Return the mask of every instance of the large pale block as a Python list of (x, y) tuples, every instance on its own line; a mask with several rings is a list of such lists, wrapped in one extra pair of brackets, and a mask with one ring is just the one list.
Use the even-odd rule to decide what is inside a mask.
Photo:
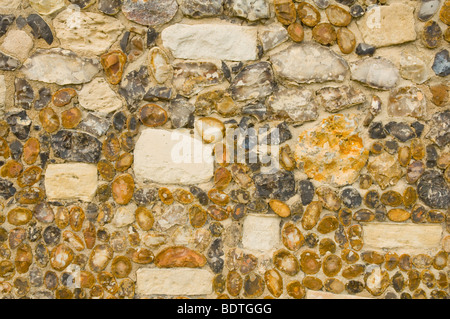
[(373, 223), (372, 223), (363, 226), (363, 236), (365, 248), (376, 249), (395, 249), (401, 251), (423, 251), (437, 249), (440, 247), (440, 242), (443, 230), (441, 225), (424, 224), (420, 225), (412, 224)]
[(308, 290), (307, 292), (306, 299), (372, 299), (370, 298), (362, 297), (353, 295), (339, 294), (335, 294), (327, 292), (322, 291), (318, 291)]
[(243, 228), (243, 234), (242, 243), (244, 248), (252, 250), (269, 251), (277, 248), (280, 242), (279, 238), (280, 236), (280, 218), (275, 215), (264, 215), (247, 215), (244, 221)]
[(49, 164), (45, 173), (45, 187), (48, 200), (75, 200), (90, 201), (94, 198), (97, 188), (98, 182), (96, 165), (80, 163), (69, 163), (65, 164)]
[(188, 130), (181, 129), (179, 130), (145, 129), (141, 134), (136, 144), (134, 154), (134, 171), (137, 181), (141, 183), (152, 182), (166, 184), (195, 184), (207, 182), (212, 178), (213, 174), (214, 166), (212, 154), (212, 146), (204, 144), (198, 139), (191, 137)]
[(208, 270), (202, 269), (183, 268), (171, 269), (142, 268), (136, 271), (137, 285), (137, 293), (141, 295), (207, 295), (212, 293), (212, 282), (214, 274)]
[(394, 45), (416, 40), (414, 7), (404, 3), (394, 3), (387, 6), (374, 6), (366, 12), (366, 14), (359, 20), (357, 20), (357, 24), (362, 34), (365, 43), (378, 47)]
[(161, 34), (164, 47), (170, 50), (175, 58), (188, 59), (212, 59), (238, 61), (257, 60), (257, 27), (240, 26), (231, 24), (198, 24), (194, 25), (182, 24), (175, 24), (164, 29)]

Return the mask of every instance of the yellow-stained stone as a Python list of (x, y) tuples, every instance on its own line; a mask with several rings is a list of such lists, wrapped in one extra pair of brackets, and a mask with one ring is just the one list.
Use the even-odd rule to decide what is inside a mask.
[(357, 134), (358, 123), (357, 119), (352, 115), (336, 114), (324, 119), (316, 128), (302, 132), (299, 137), (299, 142), (296, 146), (296, 159), (299, 164), (307, 175), (317, 181), (324, 182), (337, 186), (341, 186), (353, 183), (357, 179), (359, 172), (365, 165), (369, 157), (369, 150), (364, 147), (362, 138)]
[(89, 202), (92, 201), (96, 192), (98, 181), (96, 165), (81, 163), (68, 163), (66, 164), (49, 164), (45, 173), (45, 187), (48, 200), (75, 200), (77, 199)]

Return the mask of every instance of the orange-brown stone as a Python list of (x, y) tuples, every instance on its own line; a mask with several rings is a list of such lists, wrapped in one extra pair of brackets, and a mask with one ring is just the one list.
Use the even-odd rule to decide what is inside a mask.
[(64, 88), (55, 92), (52, 97), (52, 104), (58, 107), (62, 107), (70, 103), (73, 98), (77, 96), (77, 93), (75, 89), (71, 88)]
[(60, 121), (58, 116), (56, 112), (50, 107), (46, 107), (39, 112), (39, 119), (45, 131), (49, 133), (53, 133), (53, 132), (57, 131), (60, 125)]
[(114, 85), (119, 83), (121, 81), (124, 69), (127, 59), (127, 55), (121, 51), (117, 50), (116, 51), (112, 51), (104, 54), (100, 57), (100, 61), (104, 69), (105, 74), (107, 79), (109, 83)]
[(71, 109), (66, 110), (61, 113), (61, 123), (64, 128), (71, 129), (76, 128), (81, 121), (82, 119), (82, 113), (80, 109), (76, 107), (69, 108)]
[(25, 143), (23, 149), (22, 159), (26, 164), (30, 165), (34, 164), (38, 157), (40, 152), (40, 144), (39, 140), (33, 137), (30, 137)]
[(167, 121), (168, 119), (168, 115), (166, 111), (160, 106), (155, 104), (148, 104), (143, 106), (142, 106), (139, 111), (139, 116), (142, 123), (146, 126), (151, 127), (155, 127), (164, 125)]
[(175, 246), (166, 248), (157, 254), (155, 258), (155, 263), (157, 267), (162, 268), (187, 267), (192, 268), (196, 268), (203, 267), (206, 263), (206, 258), (201, 254), (197, 252), (186, 247), (180, 246)]
[(129, 174), (122, 174), (115, 178), (112, 184), (112, 192), (113, 198), (115, 202), (121, 205), (125, 205), (129, 203), (134, 193), (134, 189), (135, 185), (133, 177)]

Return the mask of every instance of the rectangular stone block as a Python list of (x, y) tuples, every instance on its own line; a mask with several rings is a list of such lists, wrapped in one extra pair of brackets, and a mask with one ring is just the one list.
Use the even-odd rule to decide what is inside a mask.
[(164, 29), (161, 34), (164, 47), (170, 50), (175, 58), (188, 59), (212, 59), (238, 61), (257, 60), (257, 27), (240, 26), (229, 24), (199, 24), (195, 25), (181, 24), (175, 24)]
[(142, 268), (136, 271), (137, 285), (136, 292), (141, 295), (207, 295), (212, 293), (212, 282), (214, 275), (212, 272), (204, 269), (182, 268), (170, 269), (146, 268)]
[(212, 146), (203, 144), (201, 140), (191, 137), (188, 130), (177, 130), (145, 129), (141, 134), (136, 144), (134, 152), (134, 171), (137, 181), (141, 183), (152, 182), (166, 184), (195, 184), (207, 182), (212, 178), (214, 171), (214, 161), (212, 155)]
[(45, 188), (48, 200), (73, 200), (92, 201), (95, 195), (98, 183), (97, 170), (97, 165), (81, 163), (69, 163), (65, 164), (49, 164), (45, 173)]
[(307, 293), (306, 299), (372, 299), (370, 298), (362, 297), (353, 295), (337, 294), (335, 294), (327, 292), (319, 291), (308, 290)]
[(387, 6), (375, 6), (366, 12), (366, 14), (359, 20), (357, 20), (357, 24), (362, 34), (365, 43), (378, 47), (394, 45), (416, 40), (414, 9), (412, 6), (402, 3), (394, 3)]
[(275, 215), (246, 215), (243, 225), (243, 234), (242, 243), (244, 248), (252, 250), (265, 251), (276, 249), (279, 244), (280, 232), (280, 218)]
[(413, 224), (372, 223), (363, 226), (363, 231), (364, 247), (374, 249), (395, 249), (401, 251), (425, 251), (431, 249), (438, 249), (440, 246), (440, 242), (443, 230), (441, 225), (423, 224), (419, 225)]

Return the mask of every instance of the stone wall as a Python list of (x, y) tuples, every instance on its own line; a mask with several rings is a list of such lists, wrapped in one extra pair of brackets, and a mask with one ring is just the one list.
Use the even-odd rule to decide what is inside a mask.
[(450, 0), (168, 0), (0, 0), (0, 279), (0, 295), (5, 298), (352, 298), (445, 298), (449, 297), (450, 209), (450, 121), (449, 82)]

